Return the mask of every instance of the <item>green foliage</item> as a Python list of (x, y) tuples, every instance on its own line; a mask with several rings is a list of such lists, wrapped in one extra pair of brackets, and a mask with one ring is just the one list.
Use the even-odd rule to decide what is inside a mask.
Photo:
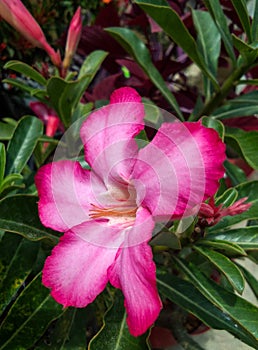
[(142, 68), (156, 86), (171, 105), (180, 119), (183, 120), (183, 117), (176, 100), (173, 95), (167, 87), (162, 77), (159, 72), (153, 64), (148, 50), (144, 44), (137, 36), (133, 31), (126, 28), (120, 28), (113, 27), (105, 30), (114, 37), (123, 47), (136, 61)]
[(111, 307), (107, 312), (104, 318), (104, 323), (100, 331), (91, 341), (87, 350), (126, 350), (130, 348), (132, 350), (146, 350), (150, 349), (147, 343), (148, 334), (143, 335), (139, 337), (133, 337), (129, 332), (126, 322), (126, 315), (124, 307), (123, 297), (121, 292), (117, 291), (115, 295), (114, 303)]

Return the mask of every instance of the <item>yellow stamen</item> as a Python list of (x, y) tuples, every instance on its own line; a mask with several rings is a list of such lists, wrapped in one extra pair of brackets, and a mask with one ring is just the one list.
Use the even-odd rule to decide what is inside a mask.
[(136, 215), (137, 208), (132, 208), (134, 209), (128, 208), (122, 208), (124, 207), (119, 208), (115, 207), (111, 208), (101, 208), (93, 204), (91, 204), (93, 208), (94, 209), (90, 210), (90, 214), (89, 214), (91, 218), (95, 219), (103, 217), (135, 217)]

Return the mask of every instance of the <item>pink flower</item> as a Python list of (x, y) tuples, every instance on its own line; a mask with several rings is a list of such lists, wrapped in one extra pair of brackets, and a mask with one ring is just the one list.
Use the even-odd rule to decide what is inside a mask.
[(211, 197), (208, 202), (209, 203), (202, 203), (198, 214), (199, 218), (199, 223), (203, 226), (212, 226), (218, 223), (223, 217), (228, 216), (232, 216), (240, 214), (246, 211), (251, 207), (252, 203), (245, 203), (248, 198), (249, 197), (245, 197), (240, 199), (230, 206), (228, 207), (223, 207), (223, 203), (217, 206), (215, 204), (214, 197)]
[(53, 63), (55, 66), (59, 67), (61, 62), (60, 53), (55, 51), (48, 43), (42, 30), (39, 25), (23, 4), (20, 0), (0, 0), (0, 16), (19, 32), (23, 36), (32, 44), (35, 46), (43, 49), (47, 52)]
[(65, 233), (46, 261), (43, 271), (43, 284), (52, 290), (51, 294), (57, 301), (65, 306), (84, 307), (93, 301), (104, 289), (108, 281), (115, 287), (121, 289), (124, 295), (127, 314), (127, 324), (132, 335), (137, 336), (145, 332), (153, 323), (159, 315), (161, 304), (156, 285), (156, 272), (149, 243), (156, 222), (181, 217), (204, 199), (214, 194), (218, 187), (218, 180), (224, 175), (223, 162), (225, 158), (225, 147), (214, 130), (203, 127), (200, 123), (164, 123), (152, 141), (145, 147), (139, 150), (134, 138), (144, 127), (144, 107), (137, 92), (131, 88), (122, 88), (112, 92), (110, 105), (92, 113), (82, 125), (81, 136), (84, 145), (85, 157), (92, 170), (84, 170), (78, 162), (64, 160), (46, 165), (40, 169), (36, 177), (36, 183), (39, 195), (39, 213), (42, 223), (46, 226)]
[(70, 66), (71, 62), (72, 59), (75, 53), (80, 40), (81, 35), (82, 31), (82, 24), (81, 9), (79, 6), (73, 17), (70, 24), (69, 28), (68, 33), (65, 50), (65, 56), (63, 62), (63, 68), (66, 69)]

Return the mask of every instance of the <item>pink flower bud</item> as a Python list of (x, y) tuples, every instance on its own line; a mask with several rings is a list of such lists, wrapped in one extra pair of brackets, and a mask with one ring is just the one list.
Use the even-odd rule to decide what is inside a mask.
[(74, 54), (76, 51), (78, 44), (80, 40), (82, 29), (82, 22), (81, 9), (79, 6), (73, 17), (70, 24), (69, 28), (68, 33), (65, 50), (65, 56), (63, 62), (63, 68), (66, 69), (70, 66), (72, 58), (73, 58)]
[(48, 54), (53, 62), (56, 66), (60, 66), (61, 60), (59, 52), (55, 52), (53, 48), (49, 45), (42, 30), (39, 25), (23, 4), (20, 0), (0, 0), (0, 16), (14, 28), (23, 36), (33, 45), (40, 48), (45, 50)]

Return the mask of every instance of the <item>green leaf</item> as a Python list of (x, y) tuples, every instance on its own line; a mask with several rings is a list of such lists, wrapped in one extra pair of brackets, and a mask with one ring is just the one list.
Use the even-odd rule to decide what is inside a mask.
[(93, 79), (103, 61), (107, 55), (107, 52), (103, 51), (94, 51), (88, 56), (83, 65), (80, 72), (78, 79), (74, 81), (67, 81), (59, 77), (54, 77), (50, 78), (47, 84), (47, 91), (49, 95), (50, 101), (63, 123), (66, 128), (70, 126), (73, 114), (83, 94)]
[(229, 177), (233, 186), (235, 186), (239, 184), (247, 181), (247, 178), (243, 170), (236, 165), (226, 160), (224, 163), (224, 168), (225, 166), (227, 176)]
[(239, 264), (236, 265), (239, 267), (243, 274), (246, 280), (253, 292), (256, 298), (258, 299), (258, 281), (246, 268)]
[(5, 177), (0, 186), (0, 191), (1, 197), (2, 197), (14, 189), (19, 188), (23, 188), (24, 186), (23, 182), (22, 184), (23, 178), (24, 177), (20, 174), (17, 174), (13, 173), (15, 174), (10, 174)]
[(204, 247), (194, 246), (195, 250), (202, 255), (212, 263), (220, 272), (224, 274), (227, 279), (234, 289), (241, 294), (242, 294), (243, 291), (245, 286), (244, 281), (243, 275), (239, 269), (229, 258), (222, 254), (212, 250)]
[(215, 22), (220, 33), (225, 46), (225, 48), (228, 54), (234, 65), (236, 64), (236, 59), (233, 47), (233, 44), (231, 35), (230, 31), (228, 27), (228, 22), (226, 17), (224, 14), (219, 0), (215, 0), (211, 1), (207, 0), (204, 0), (205, 5), (208, 10), (212, 16)]
[(148, 333), (138, 337), (133, 337), (129, 332), (126, 322), (126, 314), (124, 306), (124, 302), (122, 294), (120, 291), (117, 291), (114, 298), (114, 303), (105, 315), (104, 320), (104, 325), (96, 336), (91, 340), (88, 349), (89, 350), (144, 350), (150, 349), (147, 343), (146, 337), (147, 339)]
[(6, 69), (10, 69), (20, 73), (31, 78), (31, 79), (44, 86), (47, 82), (45, 78), (37, 71), (29, 65), (25, 63), (16, 60), (12, 60), (8, 62), (4, 65), (5, 70)]
[(50, 322), (60, 316), (63, 312), (63, 307), (54, 301), (50, 294), (48, 289), (43, 286), (41, 280), (41, 275), (39, 274), (31, 283), (27, 285), (15, 302), (9, 312), (6, 318), (0, 328), (0, 350), (26, 350), (31, 348), (44, 332)]
[(258, 143), (258, 132), (256, 131), (250, 131), (248, 132), (241, 129), (237, 128), (226, 127), (225, 138), (228, 144), (229, 144), (233, 146), (237, 145), (237, 147), (236, 151), (241, 152), (240, 155), (242, 155), (246, 161), (252, 168), (257, 169), (258, 169), (258, 154), (256, 146)]
[(5, 170), (6, 158), (5, 145), (2, 143), (0, 143), (0, 187), (1, 185), (1, 184), (4, 178)]
[(245, 250), (249, 250), (258, 249), (258, 226), (248, 226), (248, 227), (229, 230), (226, 230), (222, 232), (214, 233), (210, 233), (206, 236), (208, 239), (217, 240), (226, 240), (229, 242), (235, 243)]
[(8, 142), (6, 161), (6, 174), (15, 173), (20, 173), (23, 169), (32, 154), (35, 147), (37, 143), (38, 139), (43, 133), (43, 126), (42, 122), (38, 119), (34, 117), (30, 116), (26, 116), (20, 119), (16, 127), (12, 139)]
[(235, 187), (238, 193), (238, 198), (236, 199), (242, 199), (240, 198), (248, 197), (248, 202), (250, 202), (258, 199), (258, 180), (253, 180), (255, 181), (248, 181), (244, 183), (242, 183)]
[[(23, 284), (30, 273), (34, 264), (37, 254), (39, 246), (36, 242), (31, 242), (9, 232), (5, 234), (0, 243), (0, 263), (1, 269), (0, 278), (0, 313), (2, 313), (6, 307), (12, 300), (15, 295), (19, 289)], [(10, 257), (10, 253), (12, 254)]]
[(210, 240), (206, 235), (206, 238), (197, 242), (197, 245), (205, 246), (209, 247), (213, 249), (219, 250), (225, 252), (226, 254), (230, 254), (239, 256), (245, 256), (247, 255), (245, 251), (239, 246), (235, 243), (229, 242), (225, 240)]
[(92, 308), (88, 307), (86, 309), (66, 308), (63, 314), (54, 324), (50, 324), (50, 332), (46, 332), (46, 337), (43, 336), (39, 343), (32, 350), (44, 350), (48, 349), (53, 350), (85, 350), (87, 342), (86, 341), (86, 336), (87, 326), (92, 327), (92, 325), (88, 322), (93, 320), (90, 313), (91, 309)]
[(36, 241), (44, 239), (50, 239), (56, 243), (58, 239), (57, 233), (56, 232), (44, 227), (40, 222), (38, 215), (38, 211), (37, 204), (38, 198), (33, 196), (27, 195), (17, 195), (4, 198), (0, 202), (0, 229), (12, 232), (17, 233), (32, 241)]
[(256, 42), (258, 39), (258, 0), (254, 0), (254, 15), (253, 17), (251, 29), (253, 41)]
[(79, 74), (78, 79), (79, 80), (86, 77), (86, 75), (88, 79), (87, 84), (87, 87), (94, 77), (99, 69), (99, 68), (106, 57), (107, 57), (108, 53), (104, 51), (100, 50), (96, 50), (89, 54), (84, 62), (81, 67), (80, 70)]
[[(254, 344), (258, 345), (257, 336), (258, 338), (258, 329), (257, 324), (258, 308), (244, 299), (228, 291), (207, 277), (193, 264), (188, 264), (186, 261), (173, 257), (177, 264), (183, 270), (187, 277), (196, 288), (212, 303), (228, 316), (235, 321), (235, 328), (247, 332), (251, 341), (252, 338)], [(242, 337), (241, 341), (245, 341)]]
[(168, 88), (163, 78), (152, 62), (150, 54), (148, 50), (145, 45), (133, 31), (129, 29), (125, 28), (114, 27), (104, 29), (117, 40), (120, 44), (136, 61), (141, 67), (148, 76), (153, 83), (160, 91), (174, 109), (178, 117), (182, 120), (184, 119), (177, 102), (174, 96)]
[(8, 140), (12, 137), (15, 127), (16, 126), (7, 123), (1, 122), (0, 123), (0, 140)]
[(209, 128), (212, 128), (217, 131), (221, 139), (224, 140), (225, 128), (223, 124), (223, 123), (216, 119), (212, 117), (208, 117), (204, 116), (201, 120), (202, 124), (205, 126)]
[(234, 99), (228, 101), (222, 106), (217, 109), (213, 112), (212, 111), (212, 116), (213, 116), (219, 119), (225, 119), (237, 117), (247, 116), (251, 116), (258, 113), (257, 98), (258, 100), (258, 91), (252, 91), (252, 92), (245, 94), (242, 95)]
[[(251, 65), (255, 60), (257, 56), (257, 49), (249, 45), (238, 37), (233, 34), (232, 36), (233, 40), (233, 43), (235, 47), (240, 53), (245, 64)], [(242, 63), (242, 60), (239, 60), (240, 63)]]
[(210, 327), (216, 329), (223, 329), (233, 334), (247, 344), (251, 346), (257, 347), (257, 342), (251, 333), (243, 327), (239, 326), (231, 316), (230, 313), (221, 311), (215, 304), (211, 302), (191, 283), (170, 274), (167, 273), (163, 274), (158, 274), (157, 279), (157, 283), (160, 294), (177, 304), (190, 313), (194, 315)]
[[(218, 60), (220, 52), (221, 41), (221, 37), (219, 32), (209, 12), (202, 11), (196, 10), (192, 10), (192, 16), (195, 28), (198, 34), (197, 39), (197, 45), (206, 65), (211, 73), (216, 77), (217, 74)], [(214, 91), (212, 87), (211, 82), (207, 77), (204, 77), (204, 82), (205, 96), (208, 101)]]
[(230, 207), (236, 200), (238, 196), (238, 193), (236, 189), (234, 188), (230, 188), (226, 190), (220, 197), (216, 198), (216, 203), (215, 201), (216, 206), (223, 204), (223, 207)]
[(252, 42), (252, 38), (251, 29), (250, 23), (249, 16), (246, 4), (246, 0), (231, 0), (232, 3), (236, 11), (242, 26), (242, 27), (246, 34), (249, 42)]
[(170, 36), (175, 43), (180, 46), (193, 62), (197, 64), (203, 72), (212, 82), (215, 88), (219, 90), (219, 85), (214, 76), (207, 66), (202, 58), (201, 54), (198, 49), (194, 39), (190, 33), (187, 29), (179, 16), (168, 4), (165, 0), (135, 0), (135, 4), (136, 3), (149, 15), (153, 18), (166, 33), (169, 37)]

